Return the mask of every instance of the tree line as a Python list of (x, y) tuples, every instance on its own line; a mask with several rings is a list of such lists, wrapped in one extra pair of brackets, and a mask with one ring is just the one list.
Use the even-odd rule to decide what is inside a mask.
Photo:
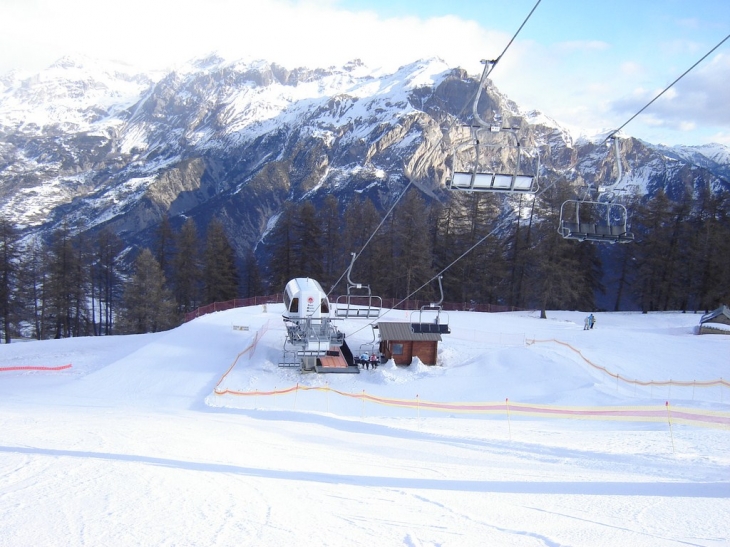
[(555, 185), (538, 196), (507, 197), (481, 193), (451, 193), (445, 203), (427, 199), (412, 187), (377, 231), (382, 216), (368, 198), (354, 198), (344, 208), (330, 195), (318, 206), (308, 201), (286, 206), (267, 240), (271, 253), (266, 278), (279, 289), (292, 277), (307, 276), (317, 279), (334, 294), (343, 294), (347, 288), (344, 273), (350, 262), (350, 252), (361, 252), (352, 271), (352, 281), (369, 285), (373, 293), (385, 298), (429, 300), (439, 296), (436, 282), (428, 282), (445, 268), (443, 283), (445, 301), (499, 304), (524, 309), (551, 309), (610, 310), (639, 309), (646, 312), (668, 310), (707, 311), (730, 301), (730, 193), (703, 191), (671, 201), (661, 189), (652, 198), (627, 197), (631, 229), (636, 242), (614, 245), (566, 240), (558, 232), (561, 204), (574, 197), (567, 185)]
[[(156, 232), (153, 248), (140, 251), (130, 268), (124, 260), (130, 251), (116, 235), (105, 228), (91, 236), (82, 233), (74, 235), (67, 224), (53, 231), (47, 239), (23, 240), (19, 228), (7, 219), (0, 219), (0, 327), (6, 344), (14, 337), (25, 336), (37, 339), (60, 338), (79, 336), (155, 332), (177, 326), (185, 314), (201, 305), (237, 298), (242, 290), (235, 253), (220, 221), (212, 220), (207, 227), (205, 241), (201, 241), (195, 223), (189, 218), (176, 233), (168, 219), (164, 218)], [(256, 294), (261, 289), (255, 270), (247, 278), (247, 286)], [(249, 267), (256, 269), (255, 261)]]
[(443, 202), (429, 199), (412, 187), (386, 219), (368, 197), (356, 196), (343, 206), (332, 194), (318, 202), (285, 203), (272, 231), (264, 238), (261, 271), (252, 251), (238, 261), (221, 221), (214, 219), (206, 227), (204, 242), (191, 218), (175, 231), (166, 216), (157, 228), (150, 248), (139, 251), (130, 266), (132, 249), (126, 248), (116, 235), (104, 229), (92, 235), (74, 235), (66, 224), (53, 231), (47, 239), (24, 240), (13, 222), (0, 218), (0, 327), (6, 342), (20, 334), (40, 339), (88, 335), (153, 332), (177, 326), (184, 315), (202, 305), (281, 291), (288, 280), (297, 277), (313, 277), (335, 296), (347, 292), (346, 272), (353, 252), (359, 253), (351, 275), (353, 281), (371, 286), (372, 294), (385, 298), (426, 300), (440, 297), (433, 277), (442, 270), (445, 301), (499, 304), (524, 309), (579, 309), (619, 309), (707, 311), (730, 301), (730, 193), (705, 190), (671, 201), (661, 190), (649, 199), (631, 198), (627, 205), (636, 242), (616, 246), (564, 240), (558, 232), (561, 203), (574, 197), (566, 185), (556, 185), (536, 197), (454, 192)]

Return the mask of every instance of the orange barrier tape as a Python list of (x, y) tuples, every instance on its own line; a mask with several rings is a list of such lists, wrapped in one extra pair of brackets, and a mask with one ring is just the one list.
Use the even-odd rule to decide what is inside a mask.
[[(286, 389), (267, 391), (246, 392), (226, 389), (213, 391), (217, 395), (253, 396), (280, 395), (301, 391), (328, 391), (344, 397), (365, 401), (386, 406), (454, 413), (501, 414), (508, 413), (515, 415), (528, 417), (574, 419), (613, 421), (662, 422), (667, 421), (668, 403), (664, 406), (604, 407), (563, 407), (524, 403), (517, 403), (507, 400), (503, 403), (499, 402), (437, 402), (418, 399), (403, 399), (383, 397), (361, 393), (352, 393), (344, 392), (328, 387), (310, 387), (297, 385)], [(697, 426), (723, 428), (730, 428), (730, 412), (711, 411), (707, 410), (673, 407), (671, 417), (674, 422)]]
[(581, 351), (575, 348), (569, 344), (556, 339), (548, 339), (542, 340), (532, 339), (530, 343), (547, 343), (552, 342), (566, 347), (580, 356), (580, 358), (592, 367), (605, 373), (612, 377), (629, 384), (644, 386), (668, 386), (699, 387), (708, 387), (721, 386), (730, 388), (730, 381), (722, 379), (707, 381), (678, 381), (674, 380), (660, 381), (647, 381), (633, 380), (622, 377), (617, 373), (612, 372), (605, 368), (591, 361), (583, 355)]
[(239, 396), (256, 396), (260, 395), (267, 396), (282, 395), (294, 392), (303, 388), (296, 386), (281, 390), (265, 391), (243, 392), (232, 390), (224, 389), (226, 390), (221, 390), (215, 389), (214, 392), (217, 395), (222, 395), (229, 394)]
[[(417, 399), (406, 399), (383, 397), (359, 393), (344, 392), (325, 386), (293, 386), (288, 388), (268, 391), (242, 391), (218, 388), (234, 367), (242, 356), (249, 352), (253, 353), (259, 340), (268, 329), (268, 322), (256, 334), (252, 343), (237, 355), (233, 363), (216, 384), (214, 394), (219, 396), (228, 395), (247, 397), (284, 395), (301, 391), (321, 391), (332, 392), (343, 397), (365, 401), (381, 405), (393, 407), (430, 410), (438, 412), (492, 414), (500, 414), (505, 413), (528, 417), (626, 421), (657, 422), (666, 420), (670, 404), (660, 407), (566, 407), (510, 402), (507, 398), (504, 403), (494, 402), (436, 402)], [(671, 416), (675, 422), (690, 425), (709, 427), (730, 428), (730, 413), (695, 409), (673, 408)], [(659, 382), (643, 382), (625, 379), (590, 361), (580, 351), (566, 343), (555, 339), (531, 341), (533, 343), (554, 342), (567, 347), (578, 354), (589, 365), (627, 383), (633, 383), (641, 385), (675, 385), (707, 387), (717, 385), (730, 386), (726, 380), (706, 382), (679, 382), (675, 381)]]
[(33, 371), (58, 371), (67, 369), (73, 366), (70, 364), (54, 367), (32, 366), (1, 367), (0, 368), (0, 372), (11, 371), (24, 371), (28, 370)]
[(217, 393), (218, 387), (223, 381), (236, 365), (241, 357), (249, 352), (251, 357), (255, 351), (258, 342), (261, 338), (267, 331), (269, 326), (269, 321), (267, 320), (263, 327), (258, 331), (256, 333), (253, 341), (248, 347), (238, 354), (229, 368), (222, 376), (217, 383), (215, 389)]

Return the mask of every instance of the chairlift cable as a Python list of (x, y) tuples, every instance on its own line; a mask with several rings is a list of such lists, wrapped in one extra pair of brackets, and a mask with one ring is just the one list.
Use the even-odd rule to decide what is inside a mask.
[(648, 103), (622, 125), (617, 129), (613, 131), (604, 139), (604, 143), (615, 136), (616, 134), (658, 99), (692, 70), (703, 61), (717, 49), (726, 41), (730, 39), (730, 35), (728, 35), (681, 75), (677, 78), (662, 91), (657, 95)]
[[(397, 204), (405, 194), (413, 182), (410, 180), (404, 189), (387, 212), (383, 217), (381, 221), (378, 225), (352, 261), (351, 266), (359, 257), (384, 223)], [(333, 285), (327, 295), (328, 296), (341, 281), (348, 272), (350, 268), (347, 268)]]
[[(386, 315), (430, 284), (436, 279), (441, 276), (458, 262), (466, 256), (473, 250), (496, 233), (507, 226), (512, 220), (512, 214), (504, 219), (494, 228), (465, 251), (458, 257), (423, 284), (397, 303), (389, 310), (384, 312), (378, 319)], [(551, 188), (557, 185), (555, 181), (532, 196), (535, 199)], [(371, 321), (350, 334), (356, 334), (365, 328), (372, 325), (377, 321)]]
[(495, 61), (495, 65), (502, 57), (512, 44), (525, 25), (541, 2), (541, 0), (538, 0), (521, 25), (501, 54), (497, 58)]
[[(437, 279), (478, 246), (491, 236), (504, 227), (509, 219), (509, 217), (501, 222), (492, 230), (480, 239), (453, 261), (421, 286), (413, 291), (394, 306), (396, 307), (409, 299), (428, 285), (434, 280)], [(605, 142), (611, 138), (645, 110), (692, 70), (722, 45), (726, 41), (730, 39), (730, 35), (728, 35), (668, 86), (622, 125), (608, 136), (604, 141)], [(482, 81), (484, 81), (510, 46), (542, 0), (538, 0), (532, 10), (508, 44), (504, 51), (500, 55), (483, 74)], [(535, 199), (554, 186), (555, 182), (537, 192), (534, 196)], [(352, 333), (355, 334), (367, 326), (371, 326), (374, 321)]]
[[(453, 119), (447, 128), (447, 133), (451, 130), (455, 124), (461, 117), (470, 104), (472, 104), (481, 91), (481, 87), (491, 74), (498, 63), (510, 47), (530, 18), (542, 0), (538, 0), (499, 56), (493, 61), (485, 63), (485, 68), (482, 74), (479, 85), (461, 110)], [(423, 161), (436, 150), (443, 140), (443, 135), (433, 147), (422, 156)]]
[[(497, 224), (491, 231), (480, 239), (458, 257), (423, 284), (397, 303), (389, 310), (384, 312), (380, 317), (383, 317), (395, 309), (404, 302), (412, 297), (441, 276), (483, 242), (498, 231), (504, 228), (512, 220), (510, 215)], [(377, 321), (372, 321), (351, 333), (352, 336), (365, 328), (372, 325)]]
[[(542, 0), (538, 0), (521, 24), (497, 59), (491, 63), (491, 67), (483, 73), (479, 86), (469, 100), (465, 104), (460, 112), (455, 116), (447, 127), (447, 133), (451, 130), (467, 109), (468, 105), (472, 103), (479, 93), (482, 84), (495, 68), (497, 63), (505, 54), (526, 24)], [(376, 228), (357, 254), (353, 262), (356, 261), (371, 241), (400, 200), (405, 194), (413, 183), (413, 179), (411, 179)], [(421, 162), (417, 162), (416, 167), (431, 155), (443, 141), (443, 133), (442, 137), (428, 150), (423, 154)], [(327, 294), (328, 297), (338, 284), (342, 281), (348, 270), (346, 269), (332, 286), (330, 290)]]

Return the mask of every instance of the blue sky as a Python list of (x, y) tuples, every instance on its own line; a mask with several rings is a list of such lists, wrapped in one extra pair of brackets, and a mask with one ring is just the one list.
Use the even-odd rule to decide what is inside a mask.
[[(213, 51), (235, 58), (264, 58), (288, 66), (328, 66), (359, 58), (372, 67), (393, 68), (423, 58), (437, 56), (476, 75), (480, 72), (480, 59), (497, 57), (534, 5), (536, 0), (437, 1), (433, 0), (126, 0), (122, 2), (90, 0), (0, 0), (0, 20), (6, 24), (0, 35), (0, 75), (12, 69), (38, 71), (65, 54), (82, 53), (94, 57), (118, 59), (147, 68), (170, 66)], [(493, 73), (494, 84), (525, 110), (538, 109), (576, 133), (590, 134), (619, 127), (648, 101), (730, 33), (730, 0), (543, 0)], [(654, 143), (675, 144), (730, 143), (730, 40), (623, 131)]]

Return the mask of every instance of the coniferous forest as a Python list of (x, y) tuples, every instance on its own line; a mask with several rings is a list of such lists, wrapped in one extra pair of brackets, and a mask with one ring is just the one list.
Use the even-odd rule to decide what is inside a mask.
[(0, 219), (0, 327), (6, 342), (19, 335), (39, 339), (159, 331), (178, 325), (186, 313), (209, 303), (281, 292), (287, 280), (301, 276), (314, 278), (335, 295), (346, 292), (346, 272), (353, 252), (360, 253), (352, 271), (352, 281), (370, 285), (373, 293), (384, 298), (430, 300), (441, 297), (433, 277), (443, 270), (444, 301), (466, 304), (494, 304), (519, 309), (577, 309), (582, 310), (707, 311), (730, 301), (730, 193), (704, 191), (672, 201), (660, 190), (650, 198), (629, 198), (630, 227), (635, 242), (615, 245), (565, 240), (557, 231), (561, 204), (572, 196), (555, 186), (538, 196), (508, 197), (475, 193), (453, 193), (445, 203), (427, 198), (415, 188), (409, 189), (387, 217), (366, 197), (356, 197), (343, 205), (331, 194), (319, 202), (287, 203), (255, 255), (253, 249), (238, 257), (221, 221), (214, 219), (206, 226), (197, 226), (190, 217), (176, 231), (166, 216), (157, 227), (152, 249), (130, 249), (114, 234), (104, 229), (92, 235), (75, 233), (68, 225), (60, 227), (43, 240), (27, 240), (12, 222)]

